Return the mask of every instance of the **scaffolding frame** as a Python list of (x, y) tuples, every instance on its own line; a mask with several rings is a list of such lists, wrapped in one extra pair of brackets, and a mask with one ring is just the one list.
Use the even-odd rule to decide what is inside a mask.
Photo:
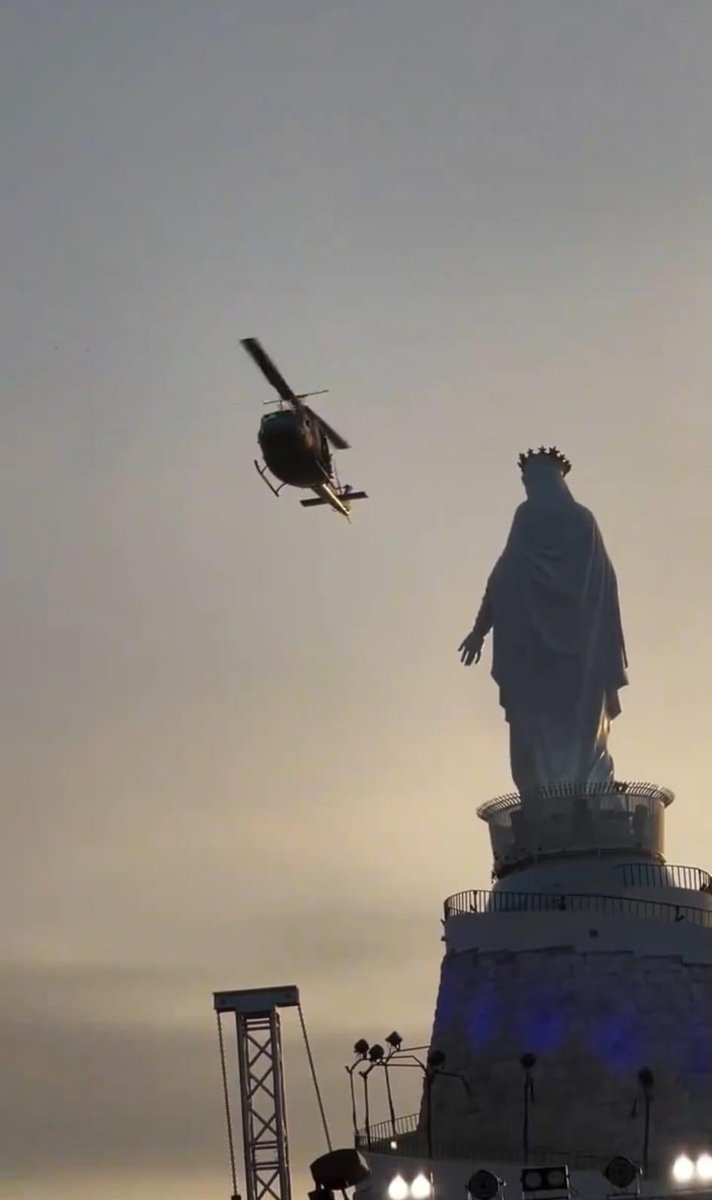
[(295, 985), (214, 993), (214, 1006), (219, 1023), (224, 1012), (235, 1014), (240, 1090), (241, 1114), (247, 1200), (291, 1200), (291, 1186), (279, 1007), (299, 1007), (299, 992)]

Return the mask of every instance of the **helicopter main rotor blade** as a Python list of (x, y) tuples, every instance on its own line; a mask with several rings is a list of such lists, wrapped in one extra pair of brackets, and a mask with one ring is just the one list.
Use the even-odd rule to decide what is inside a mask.
[(295, 404), (299, 403), (297, 398), (271, 359), (256, 338), (246, 338), (241, 340), (242, 345), (269, 382), (275, 389), (283, 400)]
[(317, 413), (312, 409), (308, 407), (307, 411), (313, 416), (323, 429), (326, 436), (334, 448), (339, 449), (345, 449), (350, 448), (349, 443), (336, 431)]

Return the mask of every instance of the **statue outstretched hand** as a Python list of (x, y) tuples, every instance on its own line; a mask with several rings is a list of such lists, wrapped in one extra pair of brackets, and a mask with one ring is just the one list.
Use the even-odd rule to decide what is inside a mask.
[(481, 657), (484, 638), (473, 628), (457, 649), (461, 656), (461, 663), (466, 666), (470, 666), (473, 662), (478, 663)]

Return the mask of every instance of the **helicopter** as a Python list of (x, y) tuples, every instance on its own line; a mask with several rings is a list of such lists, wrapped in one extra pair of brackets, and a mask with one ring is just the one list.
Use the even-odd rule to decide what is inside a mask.
[[(255, 459), (255, 469), (276, 497), (285, 485), (313, 490), (315, 496), (299, 501), (304, 508), (327, 505), (349, 519), (350, 505), (353, 500), (368, 498), (364, 491), (355, 491), (348, 485), (342, 486), (333, 463), (331, 449), (347, 449), (349, 444), (309, 406), (303, 402), (311, 396), (324, 394), (326, 390), (301, 394), (294, 393), (260, 343), (256, 338), (244, 338), (240, 343), (279, 395), (279, 409), (262, 417), (258, 434), (258, 441), (264, 460), (263, 467)], [(280, 481), (276, 488), (267, 476), (267, 470)]]

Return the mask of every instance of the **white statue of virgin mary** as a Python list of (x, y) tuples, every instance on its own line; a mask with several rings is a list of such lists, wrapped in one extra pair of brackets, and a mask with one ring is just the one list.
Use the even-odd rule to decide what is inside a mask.
[(564, 479), (571, 465), (555, 447), (520, 455), (519, 462), (527, 498), (517, 509), (507, 543), (490, 576), (476, 623), (459, 648), (462, 662), (468, 666), (480, 659), (484, 637), (493, 630), (492, 674), (499, 687), (500, 701), (510, 728), (511, 774), (520, 793), (562, 783), (613, 783), (614, 767), (606, 745), (611, 721), (620, 713), (618, 692), (627, 682), (627, 661), (620, 615), (616, 577), (593, 514), (573, 498)]

